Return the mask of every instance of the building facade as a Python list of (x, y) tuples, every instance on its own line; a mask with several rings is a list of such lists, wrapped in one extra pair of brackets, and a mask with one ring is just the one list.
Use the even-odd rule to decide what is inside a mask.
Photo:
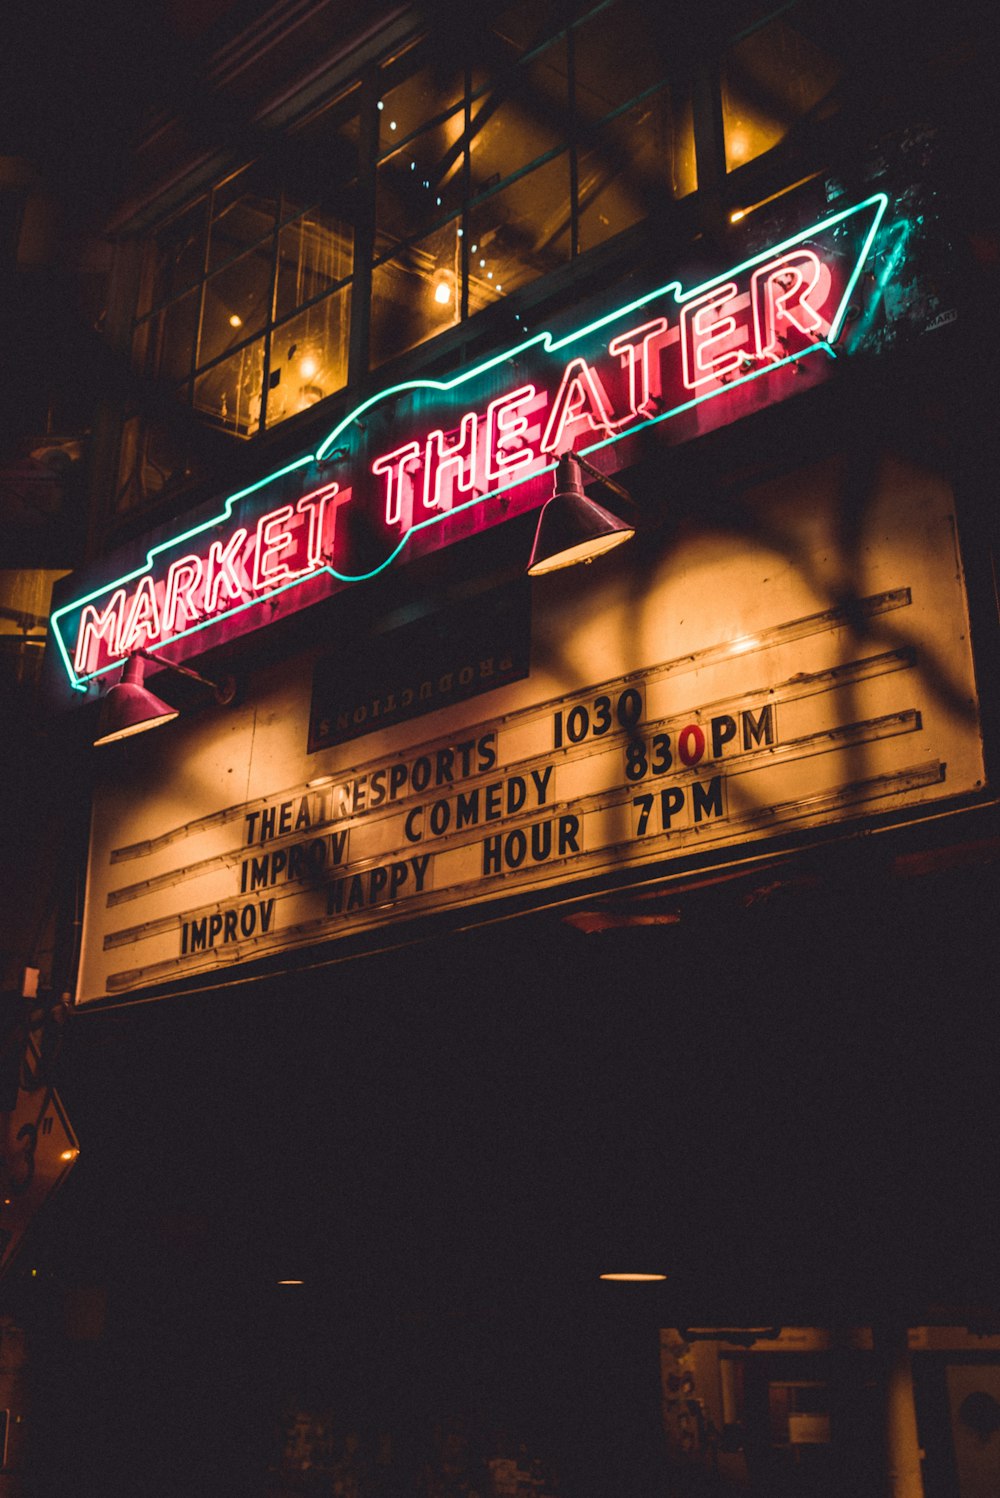
[[(86, 760), (91, 825), (59, 981), (74, 992), (72, 1087), (104, 1155), (61, 1208), (125, 1312), (74, 1358), (78, 1375), (115, 1349), (139, 1373), (143, 1273), (116, 1263), (93, 1203), (205, 1298), (199, 1324), (251, 1362), (235, 1290), (209, 1309), (207, 1287), (239, 1260), (244, 1294), (299, 1256), (313, 1310), (262, 1314), (266, 1390), (224, 1404), (231, 1429), (284, 1398), (282, 1436), (241, 1449), (265, 1491), (564, 1492), (883, 1492), (980, 1498), (996, 1481), (993, 1229), (971, 1127), (990, 1159), (997, 1125), (973, 1103), (988, 1093), (988, 926), (996, 877), (993, 383), (998, 225), (989, 192), (991, 41), (979, 14), (902, 18), (892, 7), (720, 6), (686, 17), (612, 0), (600, 5), (388, 9), (290, 3), (206, 24), (172, 15), (166, 78), (112, 194), (102, 370), (89, 440), (86, 536), (49, 616), (46, 698), (71, 739), (106, 738)], [(164, 1181), (200, 1178), (186, 1215), (127, 1168), (99, 1096), (118, 1034), (149, 1097), (141, 1138), (162, 1122)], [(189, 1377), (200, 1391), (227, 1365), (176, 1335), (167, 1404)], [(145, 1464), (156, 1491), (180, 1491), (192, 1474), (162, 1436)], [(422, 1389), (399, 1396), (388, 1326)], [(233, 1484), (226, 1437), (199, 1480)], [(260, 1145), (228, 1173), (224, 1146), (246, 1130)], [(547, 523), (584, 554), (585, 568), (550, 553)], [(600, 1282), (614, 1271), (666, 1275), (642, 1285)], [(247, 1204), (258, 1179), (281, 1207)]]

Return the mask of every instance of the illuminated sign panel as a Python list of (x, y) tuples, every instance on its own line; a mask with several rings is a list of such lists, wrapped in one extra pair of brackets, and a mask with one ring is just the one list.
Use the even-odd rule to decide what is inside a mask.
[(385, 722), (369, 713), (364, 734), (309, 752), (312, 664), (326, 653), (260, 670), (242, 707), (207, 711), (123, 745), (128, 775), (113, 745), (95, 796), (79, 996), (84, 1001), (210, 975), (231, 965), (319, 944), (375, 944), (391, 925), (393, 941), (404, 939), (412, 920), (461, 911), (463, 920), (673, 874), (704, 862), (766, 856), (768, 841), (892, 814), (919, 815), (984, 783), (964, 588), (950, 490), (938, 476), (897, 459), (885, 460), (845, 540), (843, 468), (832, 458), (741, 495), (745, 521), (737, 538), (714, 531), (610, 555), (586, 571), (586, 586), (535, 590), (530, 674), (419, 719)]
[(609, 473), (635, 460), (637, 436), (654, 428), (667, 441), (684, 441), (822, 380), (836, 357), (854, 287), (882, 226), (888, 199), (877, 193), (693, 286), (671, 281), (564, 333), (540, 332), (449, 379), (417, 379), (377, 394), (349, 413), (313, 452), (191, 517), (182, 529), (159, 534), (126, 563), (105, 562), (100, 577), (74, 578), (72, 598), (52, 613), (52, 638), (69, 685), (81, 692), (136, 650), (167, 648), (175, 661), (376, 575), (398, 562), (460, 540), (545, 502), (559, 454), (572, 450), (588, 454)]

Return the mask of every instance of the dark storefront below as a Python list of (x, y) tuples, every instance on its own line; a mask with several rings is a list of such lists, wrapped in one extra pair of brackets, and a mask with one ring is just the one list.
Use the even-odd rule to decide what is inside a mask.
[[(986, 1004), (956, 1012), (956, 997), (990, 992), (990, 964), (979, 939), (978, 875), (904, 877), (873, 851), (860, 875), (856, 847), (848, 863), (828, 849), (783, 890), (739, 883), (682, 899), (680, 924), (631, 925), (650, 903), (622, 907), (623, 928), (587, 935), (554, 917), (536, 917), (352, 964), (87, 1019), (74, 1026), (62, 1064), (64, 1100), (89, 1148), (52, 1210), (52, 1228), (21, 1279), (40, 1493), (63, 1492), (66, 1470), (86, 1468), (104, 1491), (161, 1493), (480, 1492), (489, 1461), (524, 1461), (494, 1470), (486, 1490), (585, 1495), (729, 1490), (750, 1480), (758, 1493), (842, 1493), (846, 1461), (858, 1492), (880, 1490), (878, 1445), (872, 1441), (873, 1354), (851, 1347), (851, 1327), (965, 1325), (969, 1306), (994, 1304), (992, 1156), (998, 1140), (984, 1111), (997, 1028)], [(916, 1343), (917, 1398), (928, 1494), (945, 1498), (981, 1491), (957, 1480), (956, 1432), (938, 1397), (951, 1361), (980, 1366), (989, 1393), (996, 1326), (991, 1341), (949, 1356)], [(661, 1329), (824, 1327), (834, 1353), (723, 1347), (723, 1360), (743, 1370), (716, 1409), (700, 1341), (685, 1363), (659, 1363)], [(829, 1417), (832, 1443), (787, 1440), (788, 1420), (813, 1420)], [(600, 1282), (602, 1271), (659, 1269), (667, 1280), (649, 1285)], [(700, 1457), (665, 1488), (664, 1413), (673, 1457)]]

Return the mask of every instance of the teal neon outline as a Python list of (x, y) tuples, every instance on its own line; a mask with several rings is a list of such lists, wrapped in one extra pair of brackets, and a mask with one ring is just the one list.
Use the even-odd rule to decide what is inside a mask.
[[(230, 519), (235, 503), (293, 472), (321, 459), (351, 425), (376, 405), (409, 391), (427, 389), (446, 394), (534, 348), (549, 356), (671, 293), (678, 307), (716, 286), (873, 207), (877, 209), (830, 327), (827, 338), (785, 358), (764, 365), (719, 388), (696, 397), (580, 450), (585, 456), (660, 423), (816, 352), (837, 358), (835, 347), (852, 296), (888, 208), (888, 196), (880, 191), (685, 292), (678, 281), (671, 281), (557, 340), (544, 330), (448, 380), (424, 378), (403, 382), (374, 393), (342, 419), (320, 444), (315, 453), (306, 455), (227, 497), (220, 513), (149, 549), (144, 563), (131, 572), (56, 610), (50, 618), (51, 629), (72, 689), (86, 693), (89, 682), (119, 667), (119, 660), (78, 678), (60, 628), (61, 619), (151, 571), (155, 557)], [(343, 574), (327, 564), (209, 618), (151, 647), (151, 654), (326, 573), (345, 585), (369, 581), (392, 565), (413, 534), (555, 469), (556, 461), (409, 527), (384, 561), (371, 571), (357, 575)]]

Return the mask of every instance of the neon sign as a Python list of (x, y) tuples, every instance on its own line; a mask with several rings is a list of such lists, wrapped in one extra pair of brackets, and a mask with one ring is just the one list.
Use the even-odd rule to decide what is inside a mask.
[(381, 573), (402, 558), (439, 549), (544, 503), (559, 454), (572, 450), (594, 455), (608, 473), (635, 460), (637, 434), (657, 426), (667, 441), (684, 441), (779, 400), (822, 378), (836, 354), (851, 297), (887, 211), (887, 197), (877, 194), (687, 290), (675, 279), (561, 336), (542, 331), (447, 380), (418, 379), (380, 391), (349, 412), (315, 449), (254, 484), (204, 508), (181, 532), (158, 534), (131, 566), (107, 558), (89, 586), (70, 578), (78, 594), (51, 615), (52, 637), (72, 687), (82, 691), (140, 647), (182, 658)]

